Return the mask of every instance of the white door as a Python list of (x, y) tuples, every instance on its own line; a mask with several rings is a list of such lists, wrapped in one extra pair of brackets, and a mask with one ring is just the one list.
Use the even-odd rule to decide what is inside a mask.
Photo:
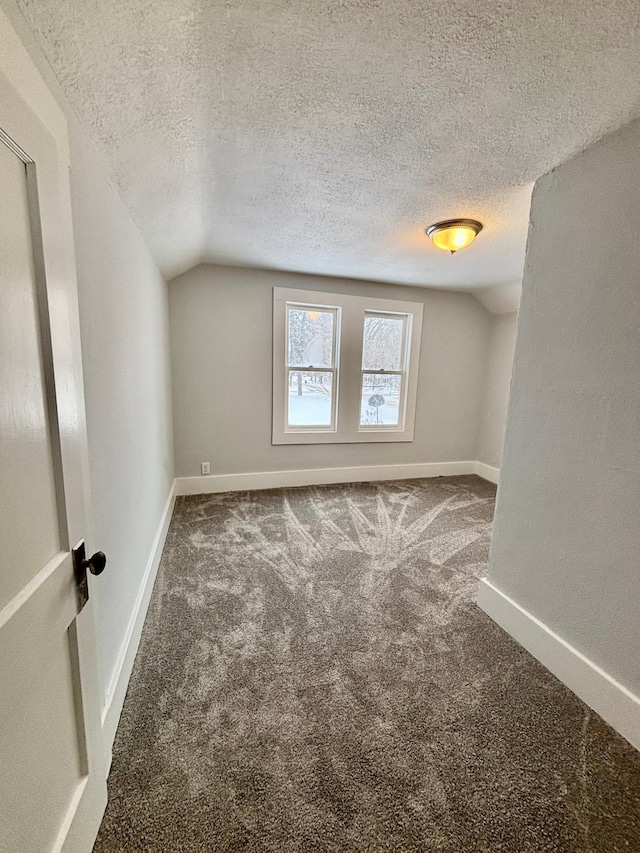
[(74, 573), (72, 548), (86, 535), (85, 496), (83, 486), (83, 419), (73, 255), (68, 203), (68, 172), (60, 166), (59, 146), (42, 124), (33, 105), (22, 100), (16, 88), (0, 72), (0, 850), (9, 853), (90, 853), (106, 802), (106, 765), (101, 731), (95, 639), (91, 603), (83, 609)]

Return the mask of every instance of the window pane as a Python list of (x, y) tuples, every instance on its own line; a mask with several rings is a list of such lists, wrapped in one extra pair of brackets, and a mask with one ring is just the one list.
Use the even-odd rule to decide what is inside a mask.
[(288, 314), (289, 320), (288, 361), (289, 366), (314, 367), (333, 367), (334, 312), (324, 311), (311, 308), (295, 308), (291, 307)]
[(401, 391), (402, 377), (397, 375), (386, 376), (378, 374), (370, 374), (364, 373), (362, 381), (360, 426), (374, 426), (378, 425), (399, 426), (399, 411)]
[(362, 366), (363, 370), (402, 370), (401, 362), (404, 324), (403, 318), (390, 317), (373, 314), (367, 314), (365, 318), (364, 326), (363, 359)]
[(288, 377), (288, 426), (331, 426), (333, 379), (333, 374), (310, 371), (298, 371), (290, 370)]

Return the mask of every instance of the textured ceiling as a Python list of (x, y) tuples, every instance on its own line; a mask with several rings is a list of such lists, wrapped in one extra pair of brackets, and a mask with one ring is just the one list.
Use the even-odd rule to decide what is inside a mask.
[[(430, 286), (485, 288), (515, 281), (521, 277), (532, 181), (606, 132), (640, 115), (640, 2), (634, 0), (432, 0), (164, 0), (19, 0), (19, 5), (73, 106), (108, 161), (114, 181), (165, 274), (170, 277), (202, 261), (282, 269)], [(473, 247), (452, 257), (436, 250), (422, 231), (432, 221), (458, 215), (478, 218), (486, 225)]]

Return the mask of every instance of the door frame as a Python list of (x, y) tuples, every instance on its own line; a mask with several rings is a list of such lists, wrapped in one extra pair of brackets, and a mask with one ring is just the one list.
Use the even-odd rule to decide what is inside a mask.
[[(0, 9), (0, 130), (3, 140), (26, 165), (43, 352), (47, 382), (47, 397), (56, 472), (62, 550), (69, 552), (81, 539), (88, 539), (90, 554), (92, 525), (89, 498), (88, 459), (75, 259), (69, 177), (70, 162), (67, 120), (6, 15)], [(78, 677), (78, 725), (85, 737), (85, 776), (70, 805), (53, 849), (65, 853), (78, 853), (91, 850), (106, 803), (106, 778), (108, 771), (108, 755), (101, 724), (102, 695), (98, 659), (92, 596), (69, 627), (73, 664)], [(33, 581), (35, 588), (46, 581), (46, 568)]]

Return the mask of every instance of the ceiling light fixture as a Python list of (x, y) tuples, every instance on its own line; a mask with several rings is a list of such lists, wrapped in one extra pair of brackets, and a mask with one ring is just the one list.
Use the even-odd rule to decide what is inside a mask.
[(428, 227), (425, 232), (431, 239), (436, 247), (453, 254), (457, 251), (470, 245), (483, 227), (480, 222), (470, 219), (451, 219), (438, 222)]

